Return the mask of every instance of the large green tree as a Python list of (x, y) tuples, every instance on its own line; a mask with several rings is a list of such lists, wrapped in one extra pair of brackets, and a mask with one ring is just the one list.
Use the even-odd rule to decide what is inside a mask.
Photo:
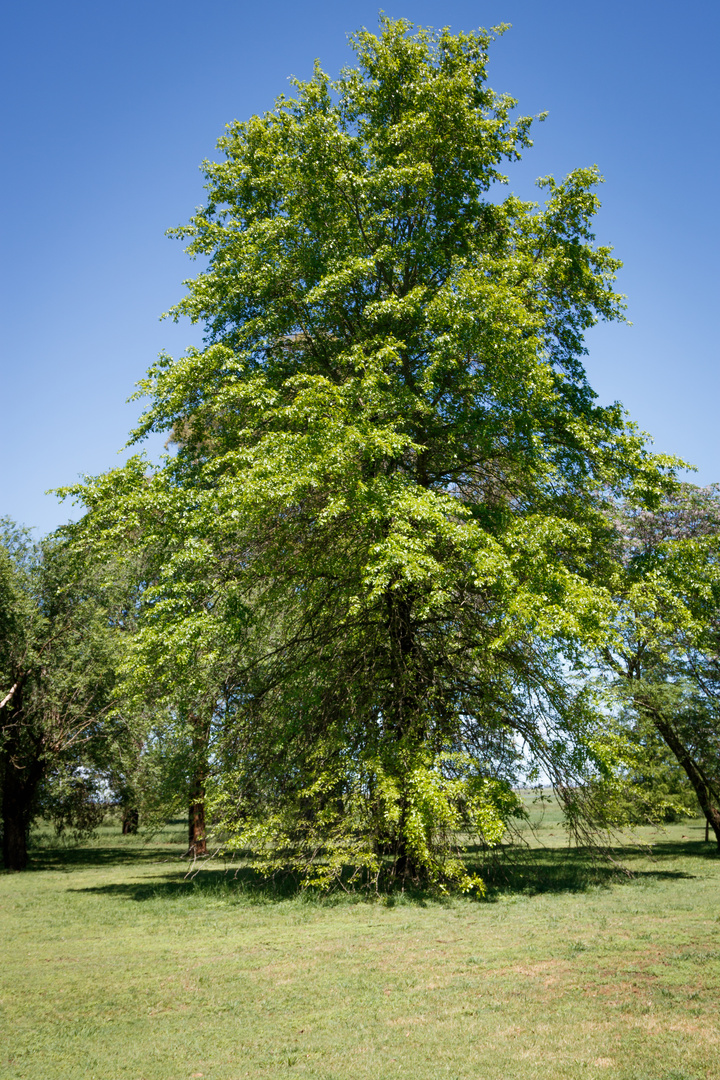
[(530, 146), (531, 119), (513, 116), (516, 102), (486, 85), (487, 53), (493, 34), (430, 31), (382, 18), (379, 36), (363, 30), (351, 38), (358, 62), (333, 81), (319, 68), (268, 114), (228, 125), (217, 163), (206, 163), (208, 202), (178, 234), (206, 265), (173, 313), (205, 325), (207, 344), (176, 361), (163, 356), (140, 387), (152, 399), (135, 437), (170, 431), (178, 452), (153, 471), (139, 459), (79, 491), (89, 510), (87, 526), (113, 545), (132, 535), (163, 553), (146, 592), (135, 667), (164, 671), (179, 651), (218, 671), (214, 658), (233, 656), (222, 677), (207, 683), (207, 701), (225, 699), (224, 744), (215, 750), (215, 809), (226, 829), (270, 864), (304, 861), (311, 879), (326, 880), (348, 862), (372, 878), (381, 872), (472, 885), (451, 840), (464, 828), (493, 843), (518, 805), (509, 787), (521, 761), (561, 781), (607, 766), (598, 716), (568, 675), (582, 648), (600, 644), (613, 617), (610, 593), (600, 581), (609, 550), (608, 506), (628, 490), (651, 499), (662, 484), (662, 470), (617, 406), (599, 407), (582, 369), (583, 333), (599, 319), (622, 319), (622, 304), (612, 285), (619, 262), (592, 237), (598, 170), (581, 168), (561, 182), (543, 179), (544, 206), (505, 193), (503, 168)]

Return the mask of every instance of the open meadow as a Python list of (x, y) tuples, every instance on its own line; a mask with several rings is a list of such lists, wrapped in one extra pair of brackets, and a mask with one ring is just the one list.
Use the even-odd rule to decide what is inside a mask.
[(720, 1076), (720, 861), (699, 820), (670, 826), (664, 834), (641, 829), (635, 839), (653, 840), (652, 848), (629, 844), (614, 854), (634, 875), (623, 875), (569, 846), (552, 811), (539, 827), (537, 841), (493, 869), (486, 899), (407, 897), (377, 899), (337, 896), (325, 900), (254, 886), (246, 875), (215, 862), (188, 881), (181, 858), (185, 829), (178, 823), (150, 840), (119, 836), (116, 823), (105, 825), (95, 841), (73, 846), (37, 833), (29, 871), (0, 874), (2, 1048), (0, 1074), (3, 1080), (231, 1080), (293, 1076), (318, 1078), (544, 1080), (598, 1076), (615, 1080), (713, 1080)]

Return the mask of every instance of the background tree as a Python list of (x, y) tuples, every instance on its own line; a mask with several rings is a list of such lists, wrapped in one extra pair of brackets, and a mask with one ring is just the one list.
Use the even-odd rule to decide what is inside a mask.
[(104, 724), (112, 706), (115, 675), (122, 640), (116, 629), (126, 613), (104, 578), (106, 566), (91, 566), (57, 536), (36, 545), (31, 544), (27, 533), (5, 519), (0, 534), (0, 756), (2, 795), (3, 858), (6, 869), (21, 870), (27, 865), (27, 830), (40, 805), (63, 827), (91, 828), (98, 820), (97, 789), (92, 780), (92, 749), (101, 746), (105, 737)]
[(108, 767), (114, 791), (125, 792), (150, 828), (181, 812), (188, 817), (188, 855), (207, 855), (206, 787), (229, 706), (232, 682), (240, 666), (237, 628), (229, 635), (226, 621), (219, 615), (217, 568), (201, 538), (176, 533), (178, 501), (185, 495), (172, 485), (151, 484), (136, 460), (123, 469), (107, 474), (82, 492), (89, 508), (85, 519), (67, 529), (74, 545), (100, 564), (111, 550), (125, 580), (132, 584), (132, 607), (140, 617), (128, 639), (117, 672), (116, 696), (127, 722), (124, 743), (117, 746)]
[(680, 483), (668, 491), (661, 504), (653, 510), (629, 504), (617, 517), (620, 559), (623, 569), (618, 581), (623, 611), (617, 648), (606, 647), (604, 659), (615, 676), (636, 734), (652, 732), (673, 755), (720, 846), (720, 533), (720, 495), (717, 485), (703, 488)]
[(501, 167), (530, 145), (530, 118), (511, 119), (516, 102), (486, 86), (488, 33), (430, 32), (383, 18), (379, 37), (363, 30), (352, 37), (358, 64), (333, 81), (320, 69), (265, 116), (230, 125), (218, 145), (224, 159), (207, 165), (208, 203), (179, 234), (208, 264), (173, 313), (206, 324), (207, 346), (177, 361), (162, 357), (140, 389), (152, 398), (135, 438), (157, 430), (181, 435), (177, 454), (149, 474), (140, 459), (78, 492), (98, 520), (116, 514), (105, 543), (139, 522), (165, 552), (162, 571), (143, 597), (143, 640), (188, 641), (200, 613), (189, 593), (202, 593), (207, 656), (233, 642), (235, 657), (223, 681), (233, 708), (225, 716), (226, 766), (215, 795), (225, 828), (269, 865), (301, 864), (311, 880), (332, 880), (348, 862), (372, 878), (381, 873), (472, 886), (453, 841), (462, 828), (494, 843), (517, 808), (507, 764), (518, 752), (561, 782), (608, 765), (591, 699), (566, 676), (582, 650), (602, 643), (614, 613), (600, 570), (610, 557), (607, 515), (612, 495), (656, 496), (666, 462), (651, 458), (619, 407), (600, 408), (582, 370), (583, 332), (599, 318), (622, 318), (622, 304), (611, 283), (619, 263), (592, 236), (597, 170), (579, 169), (560, 182), (544, 179), (545, 207), (500, 194)]

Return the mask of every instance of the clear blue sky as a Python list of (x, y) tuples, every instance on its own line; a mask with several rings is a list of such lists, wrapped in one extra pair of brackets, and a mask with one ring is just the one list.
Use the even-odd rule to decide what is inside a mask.
[[(204, 196), (198, 164), (212, 152), (225, 123), (270, 108), (291, 74), (308, 77), (315, 56), (332, 75), (350, 58), (346, 34), (361, 25), (377, 27), (376, 3), (211, 0), (23, 1), (5, 7), (0, 72), (3, 108), (1, 341), (0, 512), (46, 532), (67, 518), (69, 511), (44, 490), (114, 466), (139, 407), (124, 402), (160, 348), (176, 355), (201, 337), (197, 328), (157, 321), (160, 313), (182, 295), (182, 280), (194, 272), (179, 243), (163, 236), (167, 228), (185, 221)], [(600, 327), (589, 336), (588, 375), (603, 400), (620, 399), (661, 450), (678, 454), (698, 466), (697, 482), (720, 481), (718, 330), (718, 177), (720, 173), (718, 138), (720, 7), (716, 0), (603, 0), (490, 0), (486, 2), (385, 0), (387, 14), (459, 30), (510, 22), (514, 28), (493, 48), (489, 84), (518, 98), (523, 113), (550, 111), (548, 120), (536, 129), (536, 144), (510, 182), (517, 192), (528, 196), (535, 177), (597, 162), (606, 178), (597, 233), (626, 262), (620, 281), (634, 326)]]

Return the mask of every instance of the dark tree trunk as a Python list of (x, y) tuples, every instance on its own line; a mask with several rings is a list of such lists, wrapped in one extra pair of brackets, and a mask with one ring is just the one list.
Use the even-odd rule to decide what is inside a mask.
[(2, 817), (3, 829), (2, 852), (5, 869), (16, 871), (24, 870), (28, 862), (27, 842), (33, 801), (42, 773), (42, 763), (38, 752), (32, 755), (22, 754), (16, 739), (11, 735), (3, 748), (2, 757)]
[(389, 589), (386, 595), (389, 646), (390, 684), (392, 688), (392, 695), (388, 703), (388, 719), (397, 738), (401, 739), (410, 733), (417, 722), (419, 696), (417, 683), (416, 646), (411, 597), (397, 595)]
[(188, 830), (188, 850), (187, 855), (193, 858), (207, 854), (205, 807), (205, 786), (208, 770), (207, 758), (208, 752), (209, 724), (196, 714), (190, 714), (189, 718), (192, 732), (192, 745), (194, 773), (192, 777), (189, 801)]
[(207, 854), (205, 812), (205, 806), (204, 802), (205, 792), (202, 776), (196, 776), (190, 802), (189, 813), (188, 855), (195, 857)]
[(122, 835), (133, 835), (137, 834), (139, 826), (139, 812), (136, 807), (128, 806), (123, 806), (122, 811)]
[(397, 846), (392, 875), (394, 879), (404, 885), (410, 883), (414, 885), (420, 884), (424, 875), (423, 868), (419, 866), (416, 860), (409, 850), (405, 838), (401, 835)]
[(684, 770), (695, 792), (707, 823), (713, 830), (717, 842), (718, 850), (720, 850), (720, 811), (715, 804), (713, 786), (702, 768), (693, 758), (669, 722), (656, 709), (649, 709), (645, 706), (646, 711), (650, 716), (655, 727)]
[(15, 871), (20, 871), (26, 868), (28, 861), (27, 839), (28, 829), (27, 816), (21, 804), (15, 798), (8, 806), (3, 796), (3, 840), (2, 847), (3, 861), (5, 869)]
[[(400, 593), (389, 588), (386, 595), (389, 673), (388, 684), (391, 690), (383, 711), (387, 718), (387, 735), (399, 752), (396, 762), (398, 784), (402, 792), (406, 763), (427, 736), (423, 702), (424, 697), (417, 645), (413, 593), (409, 590)], [(416, 884), (421, 880), (422, 870), (407, 843), (407, 806), (401, 805), (400, 820), (389, 832), (379, 831), (378, 846), (393, 857), (389, 870), (391, 879), (404, 885), (411, 882)]]

